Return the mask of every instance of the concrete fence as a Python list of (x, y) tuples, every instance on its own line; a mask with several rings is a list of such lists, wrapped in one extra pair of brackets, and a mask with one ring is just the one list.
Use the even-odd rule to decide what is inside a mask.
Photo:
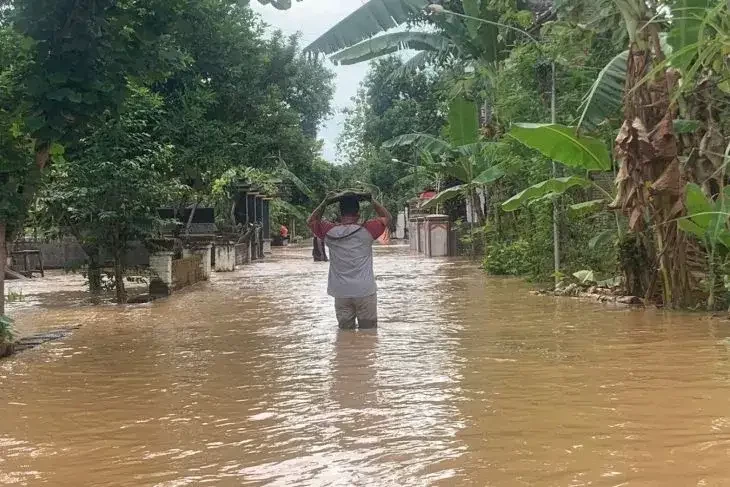
[(409, 229), (410, 247), (413, 252), (423, 254), (428, 257), (441, 257), (454, 255), (454, 248), (451, 237), (451, 224), (447, 215), (419, 215), (410, 218), (408, 227)]
[[(88, 260), (88, 256), (76, 239), (71, 236), (63, 239), (46, 241), (31, 239), (27, 239), (14, 242), (12, 246), (13, 251), (30, 250), (40, 250), (45, 269), (59, 269), (73, 267), (85, 264)], [(141, 242), (132, 242), (126, 256), (126, 262), (129, 267), (140, 267), (149, 265), (149, 253)], [(111, 256), (102, 255), (102, 262), (112, 260)], [(21, 264), (16, 262), (15, 265)]]
[(200, 255), (190, 255), (190, 256), (179, 259), (172, 260), (171, 267), (173, 288), (175, 291), (196, 283), (204, 279), (203, 272), (202, 260)]

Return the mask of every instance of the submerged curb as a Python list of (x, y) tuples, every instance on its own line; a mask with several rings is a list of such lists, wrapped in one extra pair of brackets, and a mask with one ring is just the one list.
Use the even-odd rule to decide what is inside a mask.
[(44, 332), (24, 337), (12, 343), (0, 344), (0, 359), (25, 351), (35, 348), (45, 343), (60, 340), (68, 336), (75, 330), (79, 329), (82, 325), (77, 325), (72, 327)]

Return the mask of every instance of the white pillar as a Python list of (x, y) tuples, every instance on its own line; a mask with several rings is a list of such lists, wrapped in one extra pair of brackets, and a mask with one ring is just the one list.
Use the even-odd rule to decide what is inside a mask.
[(192, 248), (191, 251), (195, 254), (200, 256), (201, 260), (201, 267), (202, 275), (204, 280), (208, 280), (211, 275), (211, 252), (212, 244), (206, 244), (208, 245), (203, 245)]
[(416, 253), (418, 252), (418, 231), (417, 222), (415, 218), (409, 218), (409, 245), (411, 252)]
[(405, 238), (406, 217), (404, 211), (400, 211), (397, 216), (396, 229), (396, 236), (395, 234), (396, 239), (401, 239), (401, 240)]
[(155, 252), (149, 255), (149, 266), (153, 276), (150, 282), (150, 294), (154, 297), (165, 296), (170, 294), (173, 287), (172, 270), (172, 264), (173, 252), (167, 251)]
[(417, 228), (418, 240), (417, 250), (420, 254), (425, 252), (425, 217), (417, 217)]
[(224, 243), (222, 244), (216, 244), (215, 249), (215, 272), (230, 272), (235, 270), (235, 246), (232, 244)]

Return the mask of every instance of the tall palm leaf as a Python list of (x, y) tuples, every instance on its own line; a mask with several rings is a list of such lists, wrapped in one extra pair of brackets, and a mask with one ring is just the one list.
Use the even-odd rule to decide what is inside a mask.
[(576, 127), (577, 131), (584, 129), (589, 131), (595, 129), (597, 125), (613, 114), (617, 112), (622, 105), (626, 76), (628, 51), (623, 51), (613, 58), (600, 72), (589, 91), (584, 97), (581, 108), (581, 115)]
[(449, 151), (453, 148), (448, 142), (425, 133), (412, 133), (395, 137), (381, 144), (385, 148), (389, 148), (403, 146), (413, 146), (423, 151), (428, 152), (434, 155), (438, 155)]
[(411, 49), (424, 52), (431, 52), (444, 53), (454, 48), (453, 43), (446, 37), (440, 33), (430, 32), (406, 31), (385, 34), (364, 41), (338, 52), (330, 58), (333, 63), (346, 65), (355, 64), (393, 53), (402, 49)]
[(330, 54), (355, 45), (375, 35), (401, 25), (419, 13), (429, 4), (428, 0), (371, 0), (334, 26), (305, 48), (304, 52)]

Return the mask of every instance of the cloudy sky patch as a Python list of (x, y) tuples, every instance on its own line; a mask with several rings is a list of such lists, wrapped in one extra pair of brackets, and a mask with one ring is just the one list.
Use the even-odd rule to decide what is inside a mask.
[[(306, 46), (338, 22), (357, 9), (365, 2), (361, 0), (306, 0), (302, 2), (293, 2), (292, 9), (285, 11), (279, 11), (270, 6), (263, 6), (254, 1), (250, 4), (272, 28), (281, 30), (286, 34), (294, 34), (300, 31), (302, 38), (302, 46)], [(336, 141), (345, 120), (342, 109), (352, 105), (351, 98), (356, 95), (359, 85), (367, 72), (367, 63), (358, 64), (350, 66), (335, 66), (328, 62), (329, 67), (335, 74), (335, 93), (333, 101), (334, 116), (328, 120), (319, 133), (319, 137), (324, 139), (324, 157), (331, 162), (335, 162), (336, 154)]]

